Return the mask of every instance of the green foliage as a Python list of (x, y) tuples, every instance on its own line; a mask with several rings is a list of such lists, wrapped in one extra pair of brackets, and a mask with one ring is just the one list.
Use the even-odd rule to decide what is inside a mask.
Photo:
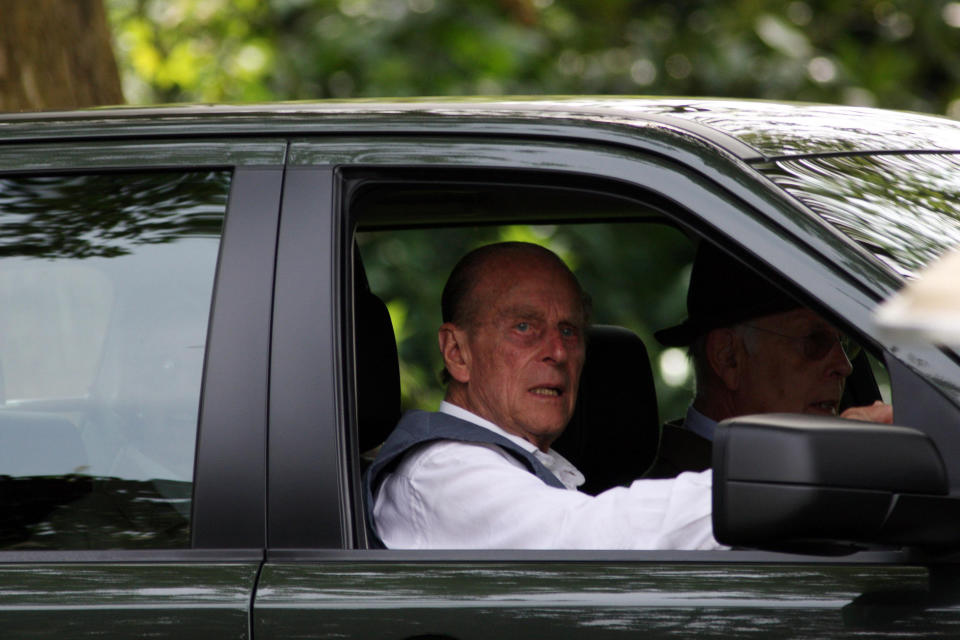
[(108, 0), (128, 100), (136, 102), (275, 100), (427, 95), (507, 94), (633, 94), (710, 95), (864, 104), (942, 113), (960, 114), (960, 3), (943, 0), (867, 0), (840, 3), (822, 0), (771, 3), (754, 0), (648, 0), (639, 3), (620, 0), (218, 0)]

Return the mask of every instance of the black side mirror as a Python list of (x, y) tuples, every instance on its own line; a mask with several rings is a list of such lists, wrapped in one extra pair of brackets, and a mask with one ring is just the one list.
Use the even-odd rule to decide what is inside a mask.
[(935, 444), (923, 433), (915, 429), (825, 417), (788, 414), (768, 414), (740, 417), (722, 422), (718, 427), (713, 446), (713, 533), (720, 542), (734, 546), (781, 548), (819, 542), (891, 544), (936, 548), (960, 546), (960, 499), (948, 495), (949, 485), (944, 464)]

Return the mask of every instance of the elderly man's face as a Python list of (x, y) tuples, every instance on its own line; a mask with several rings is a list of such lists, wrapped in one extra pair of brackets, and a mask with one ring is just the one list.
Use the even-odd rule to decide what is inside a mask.
[(762, 317), (746, 323), (747, 354), (742, 383), (738, 392), (741, 413), (793, 412), (836, 416), (846, 377), (852, 372), (852, 367), (841, 346), (839, 332), (817, 314), (807, 309), (798, 309), (793, 311)]
[(544, 449), (562, 432), (573, 413), (580, 374), (585, 355), (582, 299), (569, 275), (554, 263), (541, 257), (526, 255), (500, 259), (487, 268), (472, 294), (478, 302), (478, 312), (468, 328), (458, 328), (464, 365), (457, 378), (466, 383), (456, 401), (464, 407)]

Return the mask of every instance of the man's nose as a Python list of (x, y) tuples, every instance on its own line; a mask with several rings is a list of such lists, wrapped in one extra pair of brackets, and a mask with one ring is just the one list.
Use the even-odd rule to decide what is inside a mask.
[(830, 371), (839, 375), (844, 378), (848, 377), (853, 372), (853, 366), (846, 354), (839, 339), (833, 345), (827, 356), (831, 368)]
[(553, 361), (559, 363), (565, 362), (569, 357), (569, 347), (566, 342), (561, 329), (559, 328), (549, 331), (545, 339), (545, 352), (544, 359)]

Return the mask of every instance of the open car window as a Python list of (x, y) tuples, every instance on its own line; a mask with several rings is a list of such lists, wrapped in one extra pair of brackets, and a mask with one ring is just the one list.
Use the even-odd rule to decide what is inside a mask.
[[(644, 191), (575, 177), (534, 173), (521, 177), (479, 172), (474, 180), (438, 173), (435, 179), (403, 180), (360, 180), (350, 203), (357, 230), (352, 240), (357, 248), (355, 282), (378, 298), (386, 308), (397, 351), (399, 390), (396, 413), (412, 409), (436, 410), (444, 392), (439, 376), (442, 365), (435, 335), (440, 324), (439, 295), (452, 266), (470, 249), (506, 239), (533, 242), (550, 248), (567, 262), (593, 299), (593, 324), (619, 326), (636, 335), (646, 348), (647, 362), (638, 360), (635, 368), (647, 368), (652, 387), (647, 395), (638, 387), (635, 402), (655, 402), (652, 411), (637, 411), (636, 428), (650, 432), (643, 438), (619, 430), (610, 437), (627, 439), (622, 446), (637, 453), (616, 463), (626, 467), (609, 476), (621, 484), (642, 476), (654, 458), (662, 422), (682, 418), (694, 394), (694, 376), (687, 349), (660, 346), (653, 332), (680, 322), (686, 315), (686, 293), (697, 242), (718, 243), (756, 267), (748, 252), (687, 222), (696, 216)], [(369, 327), (362, 317), (364, 305), (355, 306), (357, 333), (357, 406), (360, 467), (367, 464), (392, 426), (389, 413), (380, 416), (380, 425), (369, 428), (364, 416), (372, 383), (364, 368), (377, 366), (361, 355)], [(867, 351), (849, 379), (846, 404), (868, 404), (879, 397), (890, 402), (890, 387), (881, 355)], [(589, 471), (593, 461), (582, 458), (565, 433), (557, 443), (558, 451)], [(585, 414), (579, 408), (570, 428), (579, 420), (588, 428), (609, 422), (605, 416)], [(844, 331), (857, 338), (857, 330), (821, 306), (820, 311)], [(763, 274), (781, 283), (774, 274)]]

